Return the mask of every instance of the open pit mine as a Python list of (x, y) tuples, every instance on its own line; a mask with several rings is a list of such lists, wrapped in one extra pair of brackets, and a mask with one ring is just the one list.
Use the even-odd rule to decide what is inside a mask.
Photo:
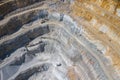
[(0, 80), (120, 80), (120, 0), (0, 0)]

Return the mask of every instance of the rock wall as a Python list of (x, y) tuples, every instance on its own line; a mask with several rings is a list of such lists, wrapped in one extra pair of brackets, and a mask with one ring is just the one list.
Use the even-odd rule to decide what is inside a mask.
[[(119, 1), (115, 0), (28, 0), (24, 1), (20, 0), (2, 0), (0, 3), (0, 8), (4, 11), (0, 11), (0, 16), (2, 17), (0, 21), (0, 80), (120, 80), (120, 56), (119, 27), (119, 16), (117, 12), (119, 8)], [(4, 5), (4, 10), (3, 8)]]

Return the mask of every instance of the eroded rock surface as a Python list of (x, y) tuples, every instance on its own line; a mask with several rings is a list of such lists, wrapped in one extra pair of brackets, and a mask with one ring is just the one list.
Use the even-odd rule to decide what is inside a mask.
[[(107, 2), (97, 0), (87, 0), (89, 1), (83, 0), (27, 0), (23, 2), (22, 0), (1, 0), (0, 8), (6, 7), (2, 12), (1, 10), (0, 15), (1, 18), (0, 23), (0, 80), (120, 80), (119, 54), (120, 52), (119, 35), (115, 35), (119, 29), (119, 23), (113, 23), (111, 20), (107, 22), (104, 20), (107, 20), (109, 16), (115, 20), (119, 20), (119, 16), (117, 12), (119, 1), (112, 1), (115, 3), (107, 4), (113, 7), (108, 9), (103, 5)], [(97, 9), (102, 9), (99, 11), (106, 13), (107, 17), (101, 17), (102, 13), (97, 13)], [(114, 6), (118, 6), (115, 9)], [(105, 0), (110, 1), (112, 0)]]

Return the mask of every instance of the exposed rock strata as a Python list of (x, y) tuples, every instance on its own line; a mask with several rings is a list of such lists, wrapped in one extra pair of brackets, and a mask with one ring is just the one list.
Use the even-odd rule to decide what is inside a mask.
[[(117, 11), (119, 3), (113, 2), (109, 3), (110, 7), (109, 9), (105, 7), (106, 1), (110, 1), (112, 0), (101, 1), (103, 0), (96, 1), (98, 0), (69, 0), (71, 1), (63, 0), (28, 0), (23, 3), (21, 0), (12, 0), (8, 1), (2, 1), (0, 5), (0, 9), (3, 6), (7, 8), (8, 10), (0, 14), (2, 17), (0, 23), (0, 61), (1, 59), (0, 66), (0, 80), (120, 80), (120, 66), (119, 59), (120, 61), (119, 36), (119, 21), (119, 16), (116, 11)], [(13, 4), (9, 8), (7, 4)], [(98, 13), (97, 11), (98, 9), (101, 13)], [(17, 5), (17, 8), (12, 8)], [(117, 20), (114, 23), (113, 20)], [(109, 17), (112, 18), (113, 19), (109, 19)], [(104, 15), (101, 14), (104, 12)]]

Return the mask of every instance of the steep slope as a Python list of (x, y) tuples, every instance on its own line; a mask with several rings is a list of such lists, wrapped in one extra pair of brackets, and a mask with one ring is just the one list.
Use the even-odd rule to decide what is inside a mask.
[(28, 0), (24, 1), (20, 0), (0, 0), (0, 7), (2, 10), (0, 13), (1, 18), (0, 23), (0, 76), (0, 80), (120, 80), (120, 56), (119, 27), (120, 22), (119, 13), (119, 6), (120, 2), (116, 0), (58, 0)]

